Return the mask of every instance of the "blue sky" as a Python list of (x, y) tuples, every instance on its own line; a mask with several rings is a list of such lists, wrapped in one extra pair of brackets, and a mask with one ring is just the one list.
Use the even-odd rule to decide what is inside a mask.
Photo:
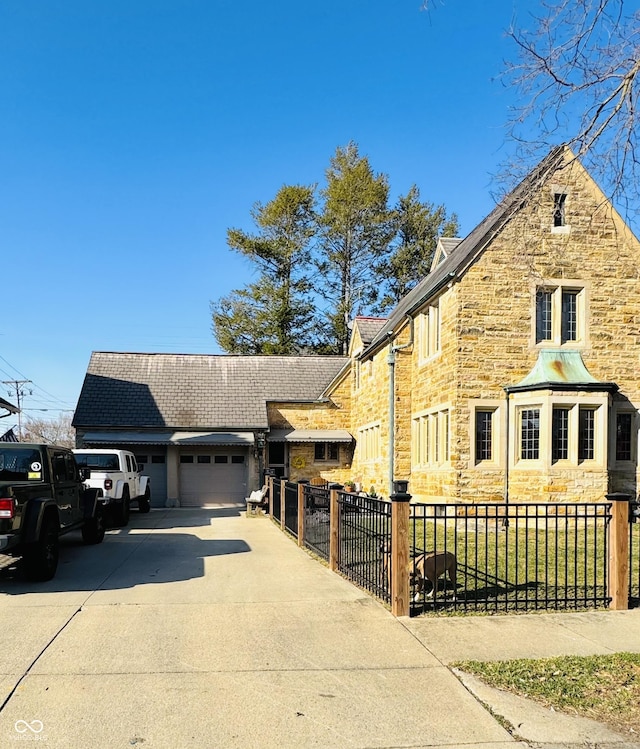
[(75, 406), (92, 350), (220, 354), (211, 332), (209, 303), (253, 280), (247, 262), (226, 248), (228, 227), (252, 228), (249, 212), (253, 202), (270, 200), (283, 183), (320, 183), (335, 148), (354, 140), (375, 169), (389, 176), (392, 202), (415, 182), (424, 198), (458, 213), (463, 236), (492, 209), (492, 176), (507, 153), (504, 125), (513, 94), (497, 80), (504, 60), (515, 52), (503, 33), (515, 13), (523, 20), (539, 5), (535, 0), (437, 0), (429, 13), (420, 10), (421, 0), (278, 0), (268, 3), (246, 0), (4, 0), (0, 5), (0, 235), (4, 312), (0, 326), (0, 379), (32, 379), (33, 394), (24, 400), (25, 409), (48, 408), (47, 417)]

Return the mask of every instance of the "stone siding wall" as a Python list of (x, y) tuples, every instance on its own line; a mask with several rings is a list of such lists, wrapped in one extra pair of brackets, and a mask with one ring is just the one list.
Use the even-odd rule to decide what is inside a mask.
[(450, 414), (449, 432), (450, 460), (443, 464), (416, 465), (415, 447), (409, 490), (415, 501), (454, 501), (457, 497), (457, 474), (455, 468), (458, 462), (459, 444), (455, 428), (458, 393), (457, 372), (459, 354), (456, 333), (458, 298), (458, 287), (454, 285), (442, 292), (437, 300), (440, 320), (440, 350), (422, 361), (420, 350), (420, 336), (425, 335), (419, 320), (416, 325), (416, 339), (411, 358), (411, 387), (412, 395), (410, 421), (430, 411), (439, 410), (448, 410)]
[[(510, 502), (601, 501), (607, 491), (625, 491), (637, 495), (638, 411), (640, 404), (640, 245), (584, 170), (576, 163), (559, 171), (486, 242), (460, 278), (441, 291), (438, 300), (440, 320), (440, 351), (429, 357), (421, 357), (419, 337), (424, 334), (417, 313), (413, 346), (408, 323), (395, 340), (395, 387), (394, 478), (409, 478), (409, 490), (416, 501), (473, 502), (504, 502), (507, 476)], [(608, 439), (604, 453), (589, 464), (552, 465), (549, 449), (551, 431), (545, 437), (547, 454), (539, 461), (519, 461), (515, 455), (518, 444), (514, 402), (508, 417), (505, 387), (518, 384), (534, 368), (541, 347), (535, 341), (535, 299), (537, 286), (553, 286), (566, 280), (585, 290), (583, 314), (587, 336), (569, 347), (579, 351), (589, 372), (599, 381), (617, 383), (619, 394), (563, 394), (584, 405), (597, 398), (600, 412), (611, 414), (598, 427), (597, 440)], [(357, 441), (363, 427), (380, 425), (380, 452), (374, 459), (365, 459), (361, 445), (357, 444), (348, 476), (367, 490), (373, 485), (385, 497), (389, 492), (389, 346), (379, 350), (371, 360), (355, 363), (349, 380), (350, 396), (339, 404), (340, 425), (350, 429)], [(449, 412), (449, 455), (447, 461), (418, 461), (412, 423), (439, 410)], [(494, 454), (490, 463), (476, 465), (474, 450), (474, 416), (476, 407), (495, 409)], [(634, 412), (633, 461), (615, 464), (615, 413), (618, 408)], [(565, 194), (566, 226), (554, 227), (554, 197), (558, 193)], [(558, 392), (553, 391), (530, 396), (544, 400), (550, 414)]]
[[(530, 372), (537, 359), (539, 348), (535, 342), (535, 287), (550, 280), (572, 279), (585, 283), (587, 336), (584, 345), (578, 347), (588, 370), (598, 381), (618, 383), (621, 392), (613, 402), (626, 402), (636, 409), (640, 403), (637, 344), (640, 339), (640, 288), (638, 284), (640, 247), (615, 214), (603, 202), (602, 195), (578, 164), (554, 177), (559, 186), (546, 186), (534, 202), (503, 229), (458, 285), (459, 298), (457, 328), (458, 356), (456, 378), (458, 386), (455, 433), (453, 437), (459, 446), (457, 460), (452, 462), (459, 476), (459, 500), (478, 501), (484, 497), (501, 497), (504, 492), (504, 470), (487, 470), (474, 466), (470, 438), (473, 427), (470, 402), (482, 399), (505, 400), (505, 385), (515, 385)], [(509, 469), (509, 496), (511, 501), (601, 501), (607, 491), (636, 488), (636, 469), (631, 465), (609, 474), (605, 467), (530, 469), (521, 464)], [(559, 189), (567, 191), (566, 216), (569, 228), (560, 233), (553, 230), (553, 191)], [(609, 462), (615, 435), (609, 423)], [(514, 461), (515, 442), (511, 449), (510, 461)]]
[[(371, 359), (361, 362), (359, 376), (354, 368), (351, 379), (352, 397), (351, 432), (357, 441), (351, 471), (349, 478), (368, 492), (373, 486), (379, 495), (389, 496), (389, 381), (388, 348), (384, 347)], [(380, 443), (380, 451), (376, 457), (365, 458), (361, 435), (362, 428), (379, 427)]]
[[(350, 431), (351, 378), (347, 377), (337, 384), (329, 403), (308, 403), (298, 404), (270, 402), (267, 406), (268, 419), (271, 429), (329, 430), (334, 429), (344, 429)], [(338, 461), (315, 461), (315, 443), (292, 443), (288, 445), (289, 455), (289, 478), (293, 481), (321, 477), (330, 482), (343, 483), (351, 476), (351, 465), (354, 447), (352, 443), (339, 443), (339, 454)]]

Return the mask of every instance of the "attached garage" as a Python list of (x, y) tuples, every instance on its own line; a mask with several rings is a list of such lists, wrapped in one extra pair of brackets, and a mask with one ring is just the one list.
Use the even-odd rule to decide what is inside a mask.
[(153, 507), (165, 507), (167, 498), (167, 481), (166, 458), (166, 451), (154, 452), (152, 448), (147, 452), (142, 452), (143, 448), (136, 446), (134, 451), (139, 465), (143, 474), (150, 477), (151, 487), (151, 503)]
[(176, 432), (154, 433), (114, 432), (91, 432), (83, 435), (84, 444), (88, 446), (99, 446), (112, 445), (133, 451), (142, 467), (143, 472), (151, 477), (152, 497), (152, 506), (159, 507), (168, 505), (169, 487), (177, 488), (177, 504), (184, 507), (226, 506), (243, 504), (247, 494), (250, 454), (249, 448), (254, 445), (254, 435), (250, 432)]
[[(289, 425), (273, 404), (294, 403), (305, 409), (325, 411), (329, 425), (334, 407), (323, 395), (326, 389), (351, 364), (348, 357), (316, 356), (242, 356), (236, 355), (93, 352), (73, 419), (78, 447), (120, 447), (132, 451), (144, 465), (144, 472), (152, 478), (152, 505), (170, 507), (222, 506), (232, 504), (243, 506), (245, 497), (263, 485), (266, 454), (266, 438), (273, 425), (269, 414), (272, 407), (279, 429)], [(281, 473), (285, 471), (286, 445), (284, 441), (281, 446)], [(294, 438), (304, 440), (304, 435), (296, 434)], [(333, 454), (328, 448), (329, 462)], [(271, 458), (277, 459), (273, 448)]]
[(243, 504), (247, 494), (247, 456), (237, 450), (219, 448), (215, 450), (182, 450), (180, 455), (179, 472), (180, 502), (182, 507)]

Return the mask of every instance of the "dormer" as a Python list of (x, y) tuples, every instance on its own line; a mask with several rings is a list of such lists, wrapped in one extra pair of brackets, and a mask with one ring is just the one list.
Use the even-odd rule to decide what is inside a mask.
[(438, 240), (431, 265), (430, 273), (453, 252), (463, 239), (450, 237), (440, 237)]
[(371, 343), (377, 334), (387, 321), (387, 318), (383, 318), (362, 316), (356, 316), (349, 326), (351, 330), (351, 335), (349, 353), (350, 358), (357, 358), (364, 348)]

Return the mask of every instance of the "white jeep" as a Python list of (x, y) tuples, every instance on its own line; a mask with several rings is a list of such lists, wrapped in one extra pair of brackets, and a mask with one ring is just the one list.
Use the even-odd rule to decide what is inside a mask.
[(79, 448), (73, 450), (76, 461), (80, 467), (90, 469), (90, 476), (86, 483), (89, 487), (102, 489), (108, 510), (112, 515), (114, 522), (120, 526), (126, 526), (128, 522), (131, 502), (136, 502), (141, 513), (149, 513), (151, 496), (150, 477), (141, 475), (134, 454), (125, 450), (105, 448), (93, 449)]

